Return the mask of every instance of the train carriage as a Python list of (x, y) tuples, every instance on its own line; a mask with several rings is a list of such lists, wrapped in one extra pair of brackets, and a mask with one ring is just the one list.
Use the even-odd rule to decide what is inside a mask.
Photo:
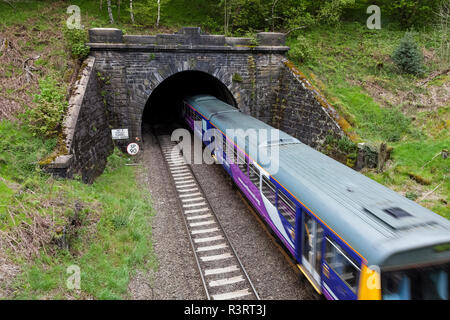
[[(306, 145), (293, 137), (241, 112), (229, 105), (211, 96), (202, 95), (185, 98), (182, 116), (194, 133), (200, 137), (231, 176), (236, 184), (297, 262), (298, 266), (317, 291), (329, 299), (448, 299), (449, 293), (450, 242), (450, 222), (445, 219)], [(250, 139), (247, 133), (265, 131), (256, 139)]]

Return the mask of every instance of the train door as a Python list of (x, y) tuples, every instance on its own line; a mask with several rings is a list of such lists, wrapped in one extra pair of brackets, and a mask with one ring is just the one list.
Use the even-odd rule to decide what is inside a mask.
[(302, 219), (302, 264), (307, 273), (312, 277), (313, 282), (320, 287), (321, 275), (322, 247), (324, 232), (322, 226), (313, 218), (303, 210)]
[(329, 235), (326, 236), (325, 243), (324, 270), (323, 285), (328, 294), (332, 299), (349, 300), (357, 299), (357, 295), (360, 272), (361, 261), (358, 260), (334, 239)]

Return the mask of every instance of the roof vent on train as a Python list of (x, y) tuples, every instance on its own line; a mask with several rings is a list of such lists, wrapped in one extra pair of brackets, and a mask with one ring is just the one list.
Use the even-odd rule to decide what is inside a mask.
[(377, 206), (375, 206), (370, 209), (363, 207), (363, 211), (370, 217), (388, 227), (392, 230), (397, 230), (408, 229), (422, 225), (429, 225), (433, 221), (426, 221), (424, 222), (419, 219), (406, 211), (398, 207), (390, 207), (386, 209), (382, 209)]
[(405, 217), (412, 216), (411, 214), (406, 211), (402, 209), (397, 207), (392, 207), (394, 208), (389, 208), (382, 210), (387, 213), (393, 217), (397, 219)]
[(288, 137), (286, 138), (281, 138), (273, 140), (269, 140), (259, 145), (259, 147), (275, 146), (293, 144), (297, 144), (301, 142), (297, 139), (292, 137)]

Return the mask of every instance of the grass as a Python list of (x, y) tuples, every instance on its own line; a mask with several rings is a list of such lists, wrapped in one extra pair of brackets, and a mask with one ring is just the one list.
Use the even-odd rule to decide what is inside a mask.
[[(432, 158), (437, 154), (450, 148), (450, 115), (448, 101), (437, 105), (434, 98), (442, 96), (443, 92), (438, 90), (448, 83), (447, 76), (443, 75), (433, 78), (424, 86), (420, 84), (423, 79), (399, 73), (390, 56), (405, 32), (400, 29), (387, 26), (380, 30), (368, 30), (362, 22), (342, 23), (337, 29), (326, 27), (319, 27), (302, 34), (308, 45), (313, 49), (310, 57), (304, 62), (294, 61), (298, 66), (325, 95), (336, 109), (349, 121), (363, 141), (375, 143), (388, 142), (394, 149), (385, 172), (367, 171), (366, 174), (377, 181), (415, 200), (422, 205), (445, 217), (450, 219), (450, 205), (449, 160), (441, 157)], [(432, 30), (422, 30), (415, 34), (415, 39), (427, 54), (426, 63), (427, 76), (440, 71), (448, 65), (437, 55), (440, 35)], [(295, 47), (298, 40), (294, 35), (288, 39), (288, 45)], [(424, 168), (421, 167), (433, 158)], [(439, 186), (434, 192), (429, 193)]]
[(345, 115), (351, 119), (351, 123), (356, 126), (356, 132), (361, 136), (372, 141), (385, 141), (394, 142), (400, 140), (402, 136), (413, 131), (410, 125), (410, 120), (406, 117), (396, 108), (382, 108), (369, 96), (359, 87), (340, 86), (333, 88), (333, 96), (338, 99), (337, 108)]
[[(40, 170), (38, 162), (50, 154), (57, 144), (57, 138), (41, 138), (43, 134), (28, 124), (26, 115), (18, 115), (22, 122), (0, 121), (0, 225), (0, 231), (23, 244), (12, 247), (0, 240), (0, 255), (21, 268), (13, 283), (9, 283), (9, 298), (21, 299), (70, 298), (120, 299), (127, 298), (128, 282), (137, 269), (156, 268), (156, 260), (152, 251), (151, 232), (151, 221), (152, 209), (149, 197), (137, 184), (135, 175), (139, 167), (124, 166), (130, 159), (117, 152), (109, 158), (105, 172), (93, 185), (86, 185), (78, 180), (56, 180)], [(30, 97), (22, 101), (43, 105), (40, 101), (33, 101), (33, 97), (51, 94), (49, 98), (64, 92), (72, 71), (68, 61), (70, 55), (62, 38), (62, 28), (68, 16), (65, 9), (72, 4), (79, 4), (82, 11), (82, 22), (86, 28), (97, 26), (108, 26), (106, 3), (103, 12), (99, 11), (97, 2), (89, 1), (51, 1), (13, 2), (14, 10), (4, 2), (0, 2), (0, 32), (16, 43), (16, 47), (28, 56), (41, 55), (34, 64), (39, 70), (36, 74), (35, 83), (28, 84), (26, 90), (21, 89), (21, 95)], [(71, 291), (66, 288), (67, 268), (72, 265), (80, 266), (81, 273), (81, 291)], [(50, 76), (60, 80), (59, 90), (46, 90), (41, 84)], [(20, 238), (29, 230), (28, 226), (37, 227), (38, 236), (33, 241)], [(22, 73), (12, 65), (5, 66), (6, 76), (13, 79)], [(123, 27), (132, 30), (136, 27), (127, 24), (127, 12), (123, 9)], [(18, 93), (7, 87), (4, 93), (12, 97)], [(36, 223), (42, 219), (49, 227), (43, 227)], [(37, 127), (48, 133), (48, 128), (36, 123)], [(70, 227), (75, 220), (79, 224), (74, 228)], [(81, 211), (76, 210), (77, 203), (82, 205)], [(48, 112), (44, 110), (43, 118), (48, 117)], [(29, 109), (23, 102), (23, 110)]]
[[(130, 279), (138, 269), (155, 269), (157, 265), (151, 242), (151, 219), (152, 209), (150, 200), (136, 182), (135, 176), (140, 167), (125, 166), (129, 159), (117, 152), (110, 157), (104, 174), (91, 185), (86, 185), (77, 180), (55, 180), (40, 170), (37, 163), (54, 149), (57, 139), (43, 139), (30, 133), (25, 126), (11, 122), (0, 121), (0, 231), (16, 237), (14, 231), (23, 225), (32, 225), (36, 220), (45, 219), (51, 227), (42, 229), (45, 245), (33, 242), (28, 246), (38, 248), (38, 254), (25, 254), (26, 246), (15, 253), (11, 247), (0, 252), (14, 264), (21, 266), (21, 270), (10, 285), (10, 299), (69, 299), (74, 298), (119, 299), (127, 298)], [(364, 172), (370, 177), (450, 219), (449, 199), (450, 191), (448, 160), (438, 155), (444, 149), (449, 149), (450, 109), (448, 104), (435, 107), (417, 105), (416, 101), (422, 99), (426, 102), (433, 87), (443, 88), (448, 82), (448, 76), (442, 75), (430, 80), (426, 87), (419, 85), (420, 79), (399, 73), (389, 57), (405, 32), (387, 26), (380, 30), (368, 30), (363, 23), (343, 23), (338, 27), (318, 27), (308, 31), (302, 30), (306, 44), (312, 48), (310, 58), (298, 66), (353, 126), (362, 139), (375, 142), (388, 141), (393, 148), (392, 159), (383, 173), (372, 171)], [(34, 65), (41, 69), (36, 75), (39, 80), (51, 75), (60, 78), (62, 83), (67, 83), (72, 71), (67, 64), (68, 55), (62, 37), (62, 27), (68, 16), (66, 10), (69, 5), (79, 5), (84, 29), (95, 27), (113, 27), (122, 29), (126, 34), (151, 34), (176, 31), (183, 26), (199, 26), (212, 33), (221, 33), (223, 14), (212, 1), (171, 0), (170, 6), (163, 3), (160, 29), (154, 26), (155, 19), (144, 21), (137, 13), (135, 25), (131, 24), (125, 1), (122, 5), (120, 19), (117, 15), (117, 7), (113, 7), (116, 24), (109, 23), (106, 5), (100, 10), (98, 1), (82, 0), (60, 1), (39, 1), (13, 2), (14, 11), (4, 2), (0, 2), (0, 33), (13, 36), (20, 50), (27, 56), (41, 55)], [(414, 35), (428, 55), (426, 67), (428, 75), (439, 70), (446, 63), (437, 58), (440, 33), (432, 30), (422, 30)], [(67, 267), (77, 265), (81, 272), (81, 290), (68, 290), (66, 283), (68, 276)], [(9, 82), (21, 75), (21, 66), (7, 65), (3, 71)], [(67, 234), (66, 247), (58, 245), (62, 237), (60, 229), (71, 225), (74, 220), (78, 226)], [(5, 86), (4, 95), (11, 98), (19, 94), (14, 87)], [(37, 82), (21, 91), (32, 97), (38, 88)], [(295, 36), (288, 39), (288, 45), (295, 46), (297, 40)], [(82, 204), (81, 210), (76, 209), (76, 204)]]
[[(22, 272), (17, 277), (12, 287), (14, 293), (10, 298), (23, 299), (69, 298), (122, 299), (127, 297), (128, 284), (134, 272), (138, 269), (155, 268), (157, 263), (152, 251), (151, 232), (151, 222), (152, 208), (149, 197), (136, 182), (135, 175), (139, 168), (124, 165), (131, 160), (117, 150), (108, 160), (108, 165), (104, 174), (90, 186), (76, 180), (55, 180), (39, 170), (36, 164), (36, 160), (52, 149), (50, 143), (35, 137), (24, 128), (3, 120), (0, 124), (0, 135), (6, 139), (0, 141), (1, 158), (0, 175), (5, 182), (0, 182), (1, 202), (0, 230), (11, 232), (14, 228), (15, 224), (9, 214), (5, 214), (5, 209), (18, 214), (14, 215), (15, 222), (24, 221), (31, 224), (30, 215), (20, 215), (26, 212), (33, 212), (41, 217), (50, 217), (54, 224), (48, 232), (52, 240), (39, 250), (40, 254), (29, 259), (18, 256), (9, 258), (22, 266)], [(84, 207), (79, 214), (80, 226), (69, 240), (69, 249), (58, 248), (53, 241), (57, 236), (53, 231), (59, 226), (68, 226), (74, 214), (74, 203), (81, 203)], [(66, 270), (71, 265), (78, 265), (81, 271), (81, 291), (74, 292), (67, 289), (66, 284), (68, 277)]]
[[(450, 168), (448, 164), (448, 159), (444, 159), (441, 155), (441, 151), (450, 147), (450, 143), (448, 139), (440, 140), (422, 140), (399, 143), (393, 145), (394, 149), (392, 156), (395, 162), (384, 172), (380, 173), (371, 172), (367, 174), (375, 180), (405, 195), (409, 195), (420, 204), (449, 219), (450, 219), (450, 209), (449, 205), (450, 201)], [(427, 196), (427, 194), (438, 186), (440, 187), (435, 191)]]
[(5, 2), (0, 2), (0, 27), (4, 28), (5, 27), (10, 26), (14, 24), (24, 24), (24, 22), (31, 18), (35, 18), (43, 21), (47, 19), (46, 17), (42, 16), (42, 11), (48, 6), (48, 2), (42, 1), (23, 1), (21, 2), (14, 2), (13, 6), (16, 9), (12, 9), (10, 5)]

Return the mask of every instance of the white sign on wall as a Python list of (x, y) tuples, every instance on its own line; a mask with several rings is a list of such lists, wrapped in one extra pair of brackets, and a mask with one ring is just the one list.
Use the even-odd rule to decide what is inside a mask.
[(129, 136), (128, 129), (113, 129), (111, 130), (112, 134), (112, 139), (115, 140), (129, 139)]
[(139, 148), (140, 149), (138, 144), (136, 143), (130, 143), (127, 147), (127, 152), (128, 154), (133, 156), (137, 154), (139, 152)]

